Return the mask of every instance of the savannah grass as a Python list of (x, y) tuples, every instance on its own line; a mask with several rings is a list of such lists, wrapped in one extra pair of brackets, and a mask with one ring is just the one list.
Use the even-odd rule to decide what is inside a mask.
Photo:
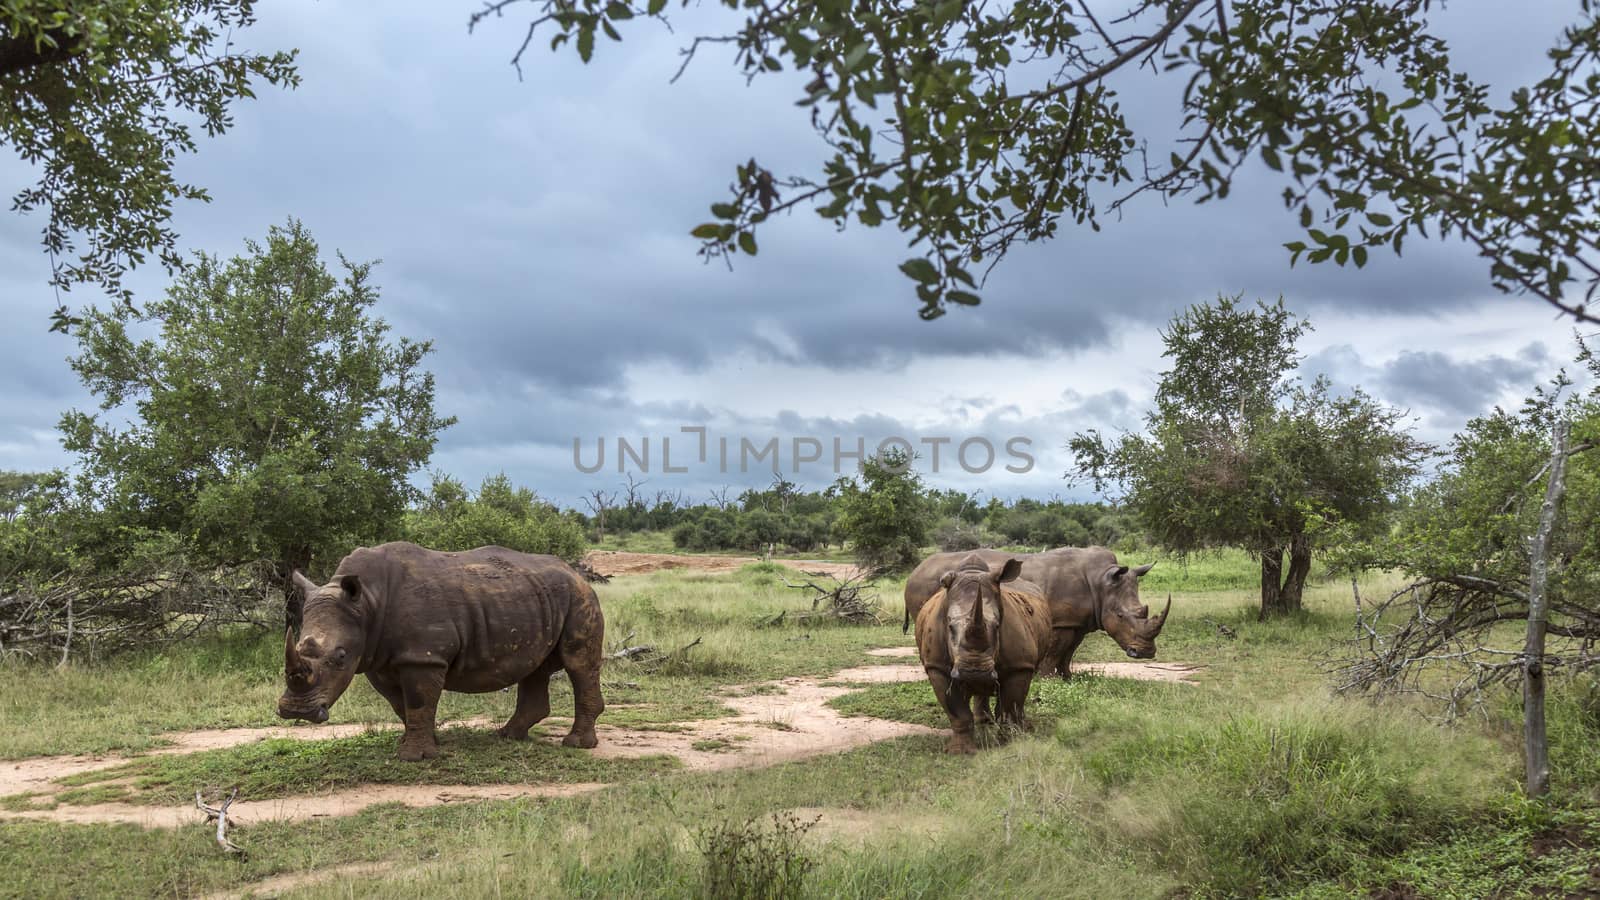
[[(281, 874), (376, 860), (383, 866), (302, 887), (299, 896), (449, 896), (690, 897), (761, 874), (740, 868), (738, 848), (707, 843), (717, 835), (776, 842), (793, 864), (782, 878), (787, 897), (1229, 896), (1360, 897), (1401, 886), (1428, 897), (1522, 896), (1600, 888), (1591, 860), (1600, 841), (1600, 707), (1580, 683), (1555, 687), (1550, 711), (1556, 796), (1535, 804), (1519, 798), (1514, 702), (1450, 727), (1430, 722), (1417, 702), (1333, 696), (1326, 671), (1336, 642), (1354, 637), (1348, 582), (1324, 582), (1307, 591), (1305, 612), (1291, 619), (1257, 624), (1250, 586), (1208, 591), (1175, 585), (1172, 621), (1159, 641), (1161, 659), (1203, 664), (1197, 687), (1085, 676), (1036, 683), (1032, 734), (995, 734), (977, 757), (945, 756), (942, 735), (910, 737), (767, 769), (698, 774), (643, 760), (636, 771), (563, 771), (560, 750), (448, 731), (440, 765), (487, 780), (617, 780), (613, 788), (577, 797), (367, 810), (359, 816), (242, 826), (233, 837), (250, 851), (242, 858), (221, 858), (205, 829), (157, 830), (12, 821), (0, 827), (0, 894), (39, 896), (192, 896)], [(764, 617), (808, 602), (763, 565), (728, 575), (661, 572), (600, 585), (611, 641), (627, 635), (671, 653), (700, 637), (701, 643), (669, 665), (607, 665), (607, 702), (637, 704), (608, 710), (602, 722), (661, 723), (718, 713), (723, 696), (758, 692), (761, 680), (879, 662), (863, 650), (911, 643), (898, 629), (899, 584), (884, 585), (885, 626), (757, 627)], [(207, 724), (268, 724), (281, 675), (274, 640), (237, 637), (198, 647), (59, 672), (12, 667), (5, 672), (47, 695), (0, 699), (4, 749), (92, 747), (110, 727), (129, 728), (125, 742), (153, 741), (161, 731)], [(383, 780), (396, 735), (378, 734), (295, 746), (271, 742), (193, 756), (137, 760), (138, 776), (165, 782), (83, 780), (74, 789), (176, 797), (203, 782), (241, 780), (267, 793)], [(927, 684), (873, 685), (834, 701), (840, 710), (945, 727)], [(337, 721), (387, 721), (393, 714), (360, 682), (334, 710)], [(509, 714), (511, 694), (446, 697), (452, 715)], [(1105, 636), (1090, 636), (1077, 655), (1083, 661), (1126, 659)], [(811, 829), (782, 831), (785, 813), (821, 808), (824, 822)], [(827, 810), (847, 811), (870, 826), (848, 835), (827, 828)], [(1364, 578), (1364, 593), (1392, 589), (1393, 578)], [(571, 709), (559, 682), (551, 706), (558, 717)], [(1147, 603), (1167, 589), (1146, 580)], [(1229, 584), (1220, 569), (1199, 583)]]

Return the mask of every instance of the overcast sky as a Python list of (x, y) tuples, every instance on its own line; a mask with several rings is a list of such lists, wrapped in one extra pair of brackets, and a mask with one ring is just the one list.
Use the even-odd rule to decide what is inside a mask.
[[(523, 82), (507, 63), (525, 21), (516, 15), (466, 34), (470, 3), (411, 0), (283, 0), (263, 6), (247, 43), (261, 49), (299, 47), (304, 86), (236, 107), (237, 128), (183, 161), (181, 174), (211, 189), (214, 203), (181, 207), (175, 223), (187, 247), (229, 255), (292, 215), (302, 219), (332, 257), (381, 258), (379, 312), (404, 336), (434, 339), (439, 411), (461, 418), (442, 438), (432, 465), (472, 482), (499, 471), (571, 505), (587, 490), (617, 485), (616, 438), (651, 439), (647, 490), (680, 490), (696, 501), (715, 485), (770, 481), (770, 461), (738, 466), (741, 438), (760, 448), (776, 436), (787, 476), (795, 438), (815, 437), (825, 449), (796, 479), (814, 489), (832, 479), (834, 438), (848, 451), (889, 436), (948, 439), (934, 483), (1001, 495), (1089, 497), (1060, 477), (1071, 461), (1062, 444), (1077, 429), (1136, 427), (1161, 367), (1159, 329), (1178, 310), (1222, 293), (1284, 299), (1316, 328), (1302, 343), (1308, 374), (1322, 373), (1409, 410), (1419, 435), (1437, 441), (1496, 404), (1514, 404), (1572, 355), (1571, 326), (1534, 301), (1497, 295), (1481, 262), (1462, 246), (1410, 241), (1403, 260), (1376, 253), (1364, 271), (1289, 264), (1281, 243), (1298, 235), (1270, 177), (1248, 179), (1222, 204), (1138, 207), (1097, 234), (1064, 226), (1061, 239), (1014, 254), (987, 283), (984, 305), (925, 324), (896, 264), (907, 255), (897, 231), (835, 228), (807, 212), (765, 226), (759, 258), (740, 260), (734, 272), (700, 263), (688, 231), (722, 195), (735, 164), (753, 156), (777, 171), (813, 172), (822, 156), (789, 79), (767, 78), (748, 88), (723, 57), (705, 53), (677, 84), (668, 84), (692, 22), (673, 35), (644, 22), (619, 46), (602, 42), (593, 65), (531, 49)], [(46, 331), (53, 298), (37, 218), (0, 211), (0, 286), (9, 315), (0, 342), (0, 468), (34, 470), (69, 464), (53, 427), (64, 408), (93, 406), (64, 363), (73, 343)], [(1528, 4), (1514, 17), (1460, 3), (1440, 15), (1441, 29), (1477, 76), (1502, 91), (1543, 71), (1541, 52), (1575, 12), (1573, 4)], [(969, 474), (951, 457), (958, 444), (979, 437), (997, 450), (989, 471)], [(30, 181), (27, 167), (0, 156), (0, 187), (7, 196)], [(574, 438), (592, 467), (597, 440), (606, 442), (606, 468), (589, 475), (574, 467)], [(1151, 116), (1162, 87), (1126, 100)], [(164, 277), (154, 268), (136, 279), (141, 291), (160, 291)], [(1019, 458), (1005, 451), (1008, 439), (1025, 438), (1030, 471)], [(662, 472), (662, 437), (672, 439), (672, 464), (689, 472)], [(700, 460), (693, 426), (706, 427), (708, 459)], [(729, 439), (729, 473), (719, 471), (718, 439)], [(974, 469), (986, 460), (976, 441), (966, 457)]]

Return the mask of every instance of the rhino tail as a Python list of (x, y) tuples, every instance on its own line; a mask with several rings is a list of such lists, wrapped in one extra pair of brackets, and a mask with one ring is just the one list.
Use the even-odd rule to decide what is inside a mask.
[(909, 607), (907, 607), (904, 612), (902, 633), (906, 635), (909, 631), (910, 618)]

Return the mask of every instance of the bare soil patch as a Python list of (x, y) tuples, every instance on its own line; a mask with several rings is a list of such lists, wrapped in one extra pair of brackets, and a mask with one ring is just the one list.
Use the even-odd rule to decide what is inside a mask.
[[(225, 749), (270, 738), (324, 740), (356, 736), (375, 730), (399, 730), (400, 722), (389, 723), (353, 723), (330, 725), (302, 725), (202, 730), (170, 733), (160, 736), (170, 744), (144, 752), (143, 756), (180, 755), (208, 750)], [(0, 797), (27, 792), (53, 791), (55, 780), (124, 764), (138, 757), (117, 755), (41, 757), (21, 760), (0, 761)], [(441, 721), (439, 725), (462, 724), (473, 726), (496, 726), (497, 720), (475, 718), (456, 722)]]
[[(599, 727), (600, 744), (593, 752), (603, 757), (625, 757), (669, 754), (678, 757), (689, 770), (710, 771), (771, 765), (826, 754), (906, 735), (935, 733), (922, 726), (864, 717), (846, 717), (827, 705), (827, 701), (851, 691), (847, 686), (825, 686), (816, 678), (790, 678), (763, 684), (769, 692), (724, 698), (738, 712), (734, 716), (681, 723), (681, 730), (663, 731)], [(861, 681), (847, 669), (826, 681)], [(906, 667), (881, 666), (865, 668), (899, 670)]]
[[(583, 562), (600, 574), (610, 577), (621, 575), (636, 575), (671, 569), (680, 569), (711, 573), (730, 572), (762, 560), (752, 557), (683, 555), (591, 550), (584, 557)], [(826, 561), (773, 559), (772, 562), (803, 572), (845, 579), (858, 574), (858, 568), (854, 564)]]
[[(319, 794), (254, 801), (239, 799), (228, 808), (228, 822), (244, 825), (269, 821), (301, 821), (320, 817), (353, 815), (373, 805), (396, 803), (412, 807), (436, 806), (454, 802), (571, 796), (600, 789), (603, 785), (595, 783), (468, 786), (452, 785), (371, 785)], [(172, 828), (206, 823), (206, 815), (193, 805), (155, 806), (120, 803), (80, 805), (61, 804), (53, 809), (28, 810), (2, 814), (71, 824), (124, 823), (150, 828)]]

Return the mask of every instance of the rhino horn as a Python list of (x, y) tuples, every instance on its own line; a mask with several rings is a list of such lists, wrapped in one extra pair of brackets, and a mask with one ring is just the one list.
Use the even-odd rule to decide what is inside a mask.
[(1172, 600), (1171, 594), (1169, 593), (1166, 604), (1161, 614), (1157, 617), (1158, 627), (1164, 626), (1170, 611)]
[(301, 667), (301, 661), (295, 647), (293, 628), (286, 628), (285, 651), (285, 673), (296, 673)]

